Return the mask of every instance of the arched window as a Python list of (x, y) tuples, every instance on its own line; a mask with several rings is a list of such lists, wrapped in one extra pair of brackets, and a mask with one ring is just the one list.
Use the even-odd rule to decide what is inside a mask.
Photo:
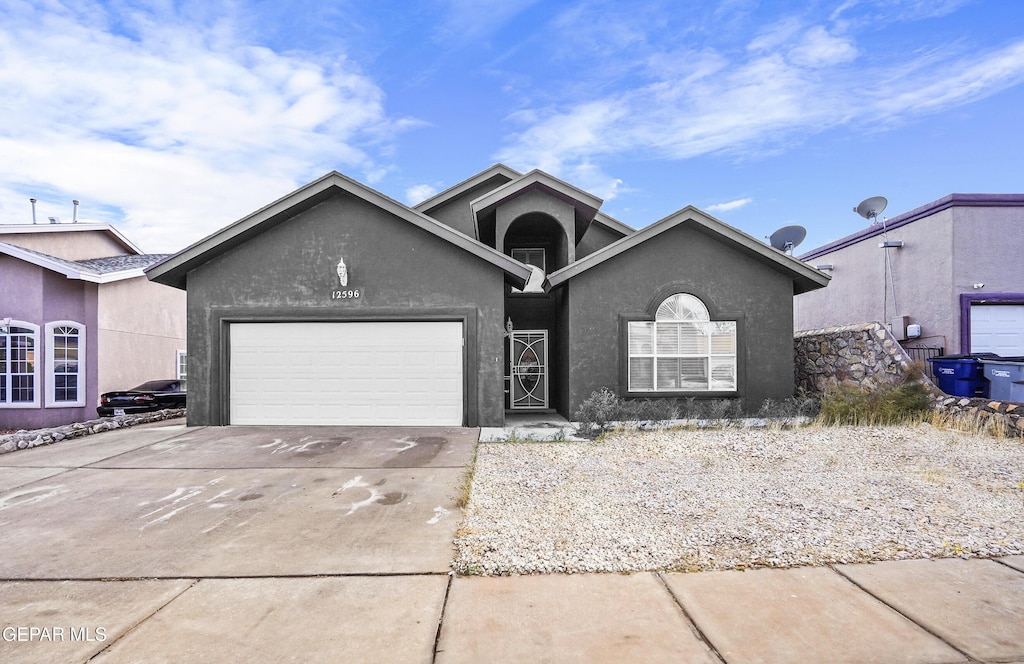
[(81, 407), (85, 405), (85, 340), (85, 327), (77, 322), (69, 321), (57, 321), (46, 324), (47, 356), (47, 392), (46, 407)]
[(38, 368), (37, 356), (39, 326), (22, 321), (5, 321), (0, 324), (0, 408), (35, 408), (39, 407)]
[(712, 321), (707, 308), (699, 298), (684, 292), (667, 297), (657, 309), (654, 321), (632, 321), (628, 323), (629, 349), (628, 385), (631, 392), (715, 392), (736, 390), (736, 321)]

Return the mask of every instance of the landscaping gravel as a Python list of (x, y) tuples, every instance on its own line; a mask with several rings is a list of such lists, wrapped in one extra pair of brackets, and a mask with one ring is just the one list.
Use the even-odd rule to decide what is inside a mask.
[(494, 575), (564, 572), (690, 571), (814, 565), (932, 557), (991, 557), (1024, 553), (1024, 446), (1020, 439), (1004, 439), (940, 429), (926, 424), (902, 427), (804, 427), (796, 429), (735, 429), (615, 432), (595, 442), (545, 443), (480, 443), (470, 501), (456, 541), (456, 573)]

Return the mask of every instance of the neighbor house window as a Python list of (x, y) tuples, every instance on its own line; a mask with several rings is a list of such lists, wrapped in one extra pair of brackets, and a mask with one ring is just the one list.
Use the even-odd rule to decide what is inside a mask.
[(664, 300), (657, 310), (654, 321), (629, 321), (628, 326), (628, 386), (630, 391), (643, 392), (675, 392), (736, 391), (736, 335), (737, 325), (735, 321), (712, 321), (707, 308), (701, 300), (690, 294), (676, 294)]
[(11, 408), (30, 408), (39, 406), (37, 354), (38, 348), (38, 326), (20, 321), (11, 321), (5, 324), (0, 324), (0, 407)]
[(81, 407), (85, 405), (85, 326), (72, 321), (59, 321), (46, 324), (47, 356), (47, 407)]
[(186, 391), (187, 377), (187, 352), (182, 350), (176, 351), (176, 364), (177, 370), (176, 377), (180, 382), (180, 391)]
[(546, 272), (546, 261), (545, 250), (542, 248), (514, 248), (510, 250), (512, 258), (533, 268), (533, 272), (523, 290), (513, 288), (512, 293), (538, 293), (543, 292), (543, 283)]

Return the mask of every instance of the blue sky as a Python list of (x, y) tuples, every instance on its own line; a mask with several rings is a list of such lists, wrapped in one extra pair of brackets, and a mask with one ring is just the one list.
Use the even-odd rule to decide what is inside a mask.
[(71, 198), (81, 199), (80, 219), (113, 223), (147, 252), (174, 252), (331, 170), (337, 170), (411, 205), (499, 161), (522, 171), (539, 167), (605, 199), (603, 211), (639, 229), (690, 203), (760, 239), (784, 225), (801, 224), (809, 230), (803, 251), (856, 231), (867, 224), (850, 209), (869, 195), (888, 196), (887, 216), (894, 216), (953, 192), (1023, 192), (1024, 3), (995, 0), (676, 1), (384, 0), (305, 2), (283, 0), (111, 1), (0, 0), (0, 223), (30, 223), (29, 196), (39, 199), (37, 216), (71, 219)]

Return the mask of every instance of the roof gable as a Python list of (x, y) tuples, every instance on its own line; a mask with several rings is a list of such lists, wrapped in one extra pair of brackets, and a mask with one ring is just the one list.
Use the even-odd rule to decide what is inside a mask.
[(144, 276), (144, 268), (168, 257), (164, 254), (153, 255), (133, 254), (75, 261), (65, 259), (0, 241), (0, 254), (4, 254), (65, 276), (69, 279), (79, 280), (92, 283), (106, 283)]
[(526, 174), (488, 193), (470, 203), (473, 213), (478, 217), (504, 202), (533, 190), (539, 190), (573, 206), (581, 216), (588, 221), (593, 220), (604, 200), (539, 170), (535, 169)]
[(622, 235), (629, 235), (635, 233), (637, 230), (620, 221), (602, 212), (598, 211), (594, 218), (594, 222), (598, 223)]
[[(61, 235), (74, 237), (94, 233), (104, 236), (109, 244), (108, 253), (116, 250), (117, 246), (129, 254), (144, 255), (141, 250), (110, 224), (90, 222), (76, 222), (72, 223), (46, 224), (8, 224), (0, 225), (0, 238), (10, 244), (21, 245), (14, 237), (32, 238), (32, 242), (25, 241), (32, 248), (37, 251), (53, 246), (57, 238), (50, 239), (46, 236)], [(82, 254), (81, 244), (88, 241), (83, 237), (79, 237), (75, 245), (78, 249), (76, 253)], [(73, 260), (76, 256), (68, 256)]]
[(596, 266), (601, 264), (681, 224), (695, 224), (721, 240), (738, 247), (753, 258), (789, 275), (794, 280), (794, 292), (798, 294), (826, 286), (830, 277), (797, 259), (777, 250), (692, 206), (688, 206), (645, 228), (635, 232), (549, 275), (545, 285), (547, 291), (558, 286)]
[(502, 180), (506, 183), (520, 177), (522, 174), (500, 163), (494, 165), (459, 183), (415, 205), (412, 209), (428, 214), (433, 210), (466, 193), (474, 188), (491, 180), (498, 182)]
[(146, 270), (146, 274), (152, 281), (186, 290), (188, 272), (227, 251), (246, 242), (262, 232), (314, 206), (339, 192), (346, 192), (372, 204), (415, 226), (420, 228), (503, 270), (518, 287), (522, 287), (531, 274), (529, 267), (447, 226), (336, 171), (327, 174), (186, 248)]

